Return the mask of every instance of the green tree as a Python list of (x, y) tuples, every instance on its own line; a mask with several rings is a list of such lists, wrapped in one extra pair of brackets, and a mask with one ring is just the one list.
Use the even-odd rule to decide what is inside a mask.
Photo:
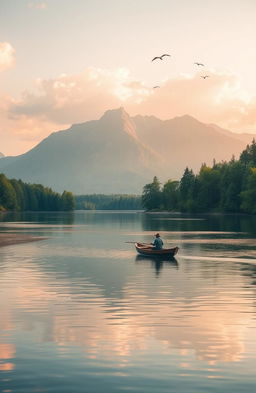
[(142, 198), (142, 206), (148, 210), (158, 209), (161, 208), (162, 202), (162, 195), (160, 187), (160, 183), (157, 177), (155, 176), (152, 183), (146, 184), (143, 189)]
[(179, 182), (177, 181), (168, 180), (164, 185), (162, 191), (162, 200), (164, 208), (168, 210), (174, 210), (178, 209), (179, 186)]
[(247, 145), (246, 149), (241, 153), (239, 161), (244, 164), (250, 167), (256, 167), (256, 143), (255, 139), (253, 139), (251, 144), (249, 145)]
[(20, 180), (12, 179), (11, 178), (10, 183), (11, 183), (16, 195), (16, 203), (17, 201), (16, 209), (21, 211), (24, 210), (24, 196), (23, 185), (21, 181)]
[(247, 182), (247, 178), (249, 173), (249, 169), (240, 161), (231, 160), (228, 164), (223, 165), (222, 169), (222, 173), (220, 185), (221, 192), (220, 207), (221, 211), (228, 212), (232, 212), (236, 213), (240, 212), (240, 207), (241, 203), (240, 194), (244, 187)]
[(40, 211), (69, 210), (74, 210), (74, 197), (72, 193), (66, 191), (61, 195), (51, 190), (51, 188), (45, 187), (39, 184), (32, 184), (24, 183), (20, 180), (13, 179), (9, 180), (2, 174), (0, 174), (0, 206), (1, 210), (9, 210)]
[(198, 184), (197, 196), (196, 200), (198, 209), (196, 210), (206, 212), (204, 211), (215, 210), (218, 208), (220, 200), (220, 172), (215, 163), (214, 167), (215, 169), (209, 167), (204, 164), (201, 167), (198, 177), (197, 176)]
[(17, 203), (16, 194), (14, 189), (10, 181), (6, 178), (4, 174), (0, 174), (0, 206), (7, 210), (15, 210), (17, 207)]
[(62, 194), (61, 198), (62, 202), (62, 210), (67, 211), (73, 210), (75, 205), (74, 197), (72, 193), (70, 192), (64, 191)]
[(246, 189), (240, 193), (241, 200), (241, 209), (243, 212), (255, 214), (256, 212), (256, 168), (250, 168), (250, 173), (248, 177), (247, 182)]
[(180, 181), (179, 188), (179, 207), (181, 211), (195, 211), (196, 209), (195, 204), (195, 200), (194, 196), (195, 192), (196, 178), (192, 170), (190, 170), (187, 166)]

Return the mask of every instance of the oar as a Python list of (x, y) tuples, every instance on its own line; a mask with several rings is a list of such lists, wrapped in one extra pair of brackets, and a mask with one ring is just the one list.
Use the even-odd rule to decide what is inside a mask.
[(132, 244), (141, 243), (139, 244), (148, 245), (152, 245), (150, 243), (146, 243), (136, 242), (127, 241), (124, 243)]

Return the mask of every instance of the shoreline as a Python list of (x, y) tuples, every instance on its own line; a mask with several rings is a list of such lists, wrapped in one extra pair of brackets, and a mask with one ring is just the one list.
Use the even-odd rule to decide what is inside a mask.
[(152, 211), (146, 211), (146, 210), (142, 213), (152, 215), (161, 213), (162, 214), (176, 215), (193, 216), (243, 216), (252, 217), (256, 215), (254, 214), (246, 213), (242, 213), (220, 212), (195, 212), (197, 213), (190, 212), (186, 212), (168, 211), (164, 210)]
[(0, 233), (0, 248), (5, 246), (21, 244), (31, 242), (43, 240), (47, 239), (44, 237), (39, 237), (27, 235), (17, 234), (4, 233)]

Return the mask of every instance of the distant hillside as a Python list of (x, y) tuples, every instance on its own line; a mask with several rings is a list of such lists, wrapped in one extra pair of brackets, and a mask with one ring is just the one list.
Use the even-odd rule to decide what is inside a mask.
[(54, 187), (57, 190), (71, 189), (75, 194), (104, 193), (135, 193), (141, 190), (144, 183), (152, 178), (152, 162), (159, 172), (158, 164), (160, 157), (138, 139), (133, 122), (123, 109), (106, 112), (99, 120), (72, 126), (69, 130), (57, 132), (52, 134), (27, 153), (15, 158), (10, 157), (7, 164), (8, 158), (1, 160), (0, 168), (6, 175), (30, 182), (37, 182)]
[(125, 194), (119, 195), (112, 194), (110, 195), (94, 194), (92, 195), (81, 195), (75, 196), (75, 208), (78, 210), (138, 210), (142, 209), (142, 205), (141, 196), (137, 195), (123, 195)]
[(248, 133), (234, 133), (228, 130), (222, 128), (214, 124), (209, 125), (214, 128), (217, 131), (225, 135), (230, 136), (246, 143), (247, 144), (252, 144), (250, 143), (254, 140), (252, 139), (256, 139), (256, 134)]
[(169, 120), (163, 121), (153, 117), (141, 116), (137, 116), (133, 118), (136, 126), (138, 137), (142, 140), (147, 141), (148, 146), (155, 150), (160, 154), (166, 165), (159, 173), (162, 179), (161, 172), (164, 177), (168, 176), (176, 179), (180, 178), (186, 166), (191, 167), (194, 171), (198, 171), (202, 163), (212, 164), (214, 158), (216, 161), (229, 160), (233, 155), (238, 156), (245, 147), (247, 142), (238, 138), (237, 134), (231, 132), (227, 135), (220, 127), (205, 124), (188, 115), (186, 115)]
[(232, 155), (238, 156), (245, 147), (247, 142), (238, 138), (238, 134), (223, 130), (217, 126), (204, 124), (187, 115), (169, 120), (163, 121), (152, 116), (140, 116), (130, 117), (122, 108), (108, 111), (98, 120), (75, 125), (64, 131), (55, 132), (45, 139), (34, 148), (25, 154), (15, 157), (3, 157), (0, 161), (0, 171), (4, 172), (8, 177), (20, 178), (25, 181), (49, 186), (61, 192), (66, 188), (77, 194), (89, 194), (96, 193), (111, 194), (140, 193), (144, 184), (150, 182), (156, 173), (163, 182), (169, 178), (179, 179), (187, 165), (197, 171), (203, 162), (211, 164), (214, 158), (218, 161), (231, 159)]
[(0, 152), (0, 158), (4, 157), (4, 154)]

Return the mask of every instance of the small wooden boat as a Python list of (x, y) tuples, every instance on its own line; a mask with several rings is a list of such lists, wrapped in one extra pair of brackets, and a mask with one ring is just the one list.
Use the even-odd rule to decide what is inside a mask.
[(135, 247), (138, 253), (145, 256), (170, 257), (174, 257), (177, 253), (179, 249), (179, 247), (177, 247), (166, 249), (162, 249), (158, 250), (153, 248), (153, 247), (148, 244), (140, 243), (135, 243)]

